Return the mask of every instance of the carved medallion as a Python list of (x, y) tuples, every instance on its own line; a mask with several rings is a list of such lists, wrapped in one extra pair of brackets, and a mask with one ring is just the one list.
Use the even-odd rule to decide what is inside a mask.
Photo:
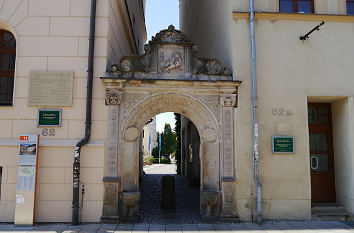
[(126, 141), (130, 141), (128, 142), (134, 141), (138, 138), (139, 134), (137, 128), (133, 127), (131, 127), (127, 129), (125, 133), (125, 137)]
[(207, 128), (209, 129), (205, 129), (202, 134), (202, 138), (207, 142), (209, 143), (214, 142), (216, 141), (217, 137), (215, 130), (213, 129)]

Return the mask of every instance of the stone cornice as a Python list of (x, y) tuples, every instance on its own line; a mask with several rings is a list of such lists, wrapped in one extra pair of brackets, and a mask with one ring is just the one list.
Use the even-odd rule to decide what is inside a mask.
[[(291, 13), (269, 12), (256, 12), (255, 15), (255, 19), (258, 20), (269, 20), (274, 21), (278, 20), (301, 21), (316, 21), (316, 22), (320, 21), (333, 22), (354, 23), (354, 15), (344, 15), (322, 14), (311, 14)], [(248, 20), (249, 18), (249, 13), (247, 12), (233, 12), (233, 19), (236, 20)]]

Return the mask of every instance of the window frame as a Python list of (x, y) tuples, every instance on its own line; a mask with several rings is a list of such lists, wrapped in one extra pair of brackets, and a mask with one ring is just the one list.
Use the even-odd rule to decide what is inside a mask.
[(353, 3), (354, 5), (354, 0), (347, 0), (345, 1), (346, 5), (346, 14), (349, 15), (354, 15), (354, 11), (352, 14), (348, 14), (348, 3)]
[[(10, 69), (11, 63), (11, 57), (9, 57), (8, 67), (9, 68), (5, 70), (0, 69), (0, 80), (4, 78), (5, 80), (6, 78), (6, 84), (7, 88), (6, 91), (2, 92), (0, 91), (1, 94), (5, 94), (6, 98), (5, 102), (0, 102), (0, 106), (13, 106), (14, 92), (14, 82), (15, 76), (16, 56), (16, 48), (17, 42), (15, 37), (10, 31), (2, 29), (0, 29), (0, 67), (2, 64), (2, 54), (7, 54), (12, 55), (14, 56), (14, 60), (13, 69)], [(3, 37), (4, 33), (6, 33), (12, 35), (12, 36), (15, 41), (15, 46), (13, 47), (3, 47)], [(11, 86), (12, 85), (12, 93), (9, 92), (8, 88), (9, 82)], [(11, 80), (10, 82), (8, 81), (12, 79), (12, 83), (11, 85)]]
[[(293, 6), (293, 12), (281, 12), (280, 9), (280, 5), (282, 0), (279, 0), (279, 12), (284, 13), (294, 13), (301, 14), (298, 11), (298, 2), (301, 1), (303, 0), (292, 0)], [(311, 11), (310, 13), (314, 13), (315, 13), (314, 0), (309, 0), (310, 2)], [(309, 14), (309, 13), (305, 13), (305, 14)]]

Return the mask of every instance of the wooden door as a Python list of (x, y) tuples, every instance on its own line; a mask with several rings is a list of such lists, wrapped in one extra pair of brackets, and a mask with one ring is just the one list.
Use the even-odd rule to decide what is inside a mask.
[(331, 105), (326, 103), (308, 103), (308, 115), (310, 146), (310, 159), (311, 181), (311, 190), (312, 202), (336, 202), (334, 171), (334, 158), (333, 147), (332, 128)]

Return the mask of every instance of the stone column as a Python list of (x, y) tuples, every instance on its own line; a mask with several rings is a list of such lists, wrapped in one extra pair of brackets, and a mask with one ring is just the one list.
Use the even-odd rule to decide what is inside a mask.
[(236, 183), (235, 164), (234, 141), (234, 109), (237, 103), (237, 95), (232, 93), (222, 93), (220, 97), (220, 102), (222, 110), (222, 176), (221, 180), (222, 184), (222, 197), (223, 201), (222, 212), (222, 217), (227, 218), (236, 218)]
[(104, 183), (104, 198), (102, 214), (101, 220), (104, 222), (115, 222), (119, 220), (118, 213), (118, 196), (120, 180), (119, 173), (118, 147), (119, 127), (119, 117), (121, 98), (121, 92), (118, 90), (112, 90), (106, 89), (105, 104), (109, 107), (108, 111), (108, 133), (107, 138), (105, 142), (105, 175), (103, 179)]

